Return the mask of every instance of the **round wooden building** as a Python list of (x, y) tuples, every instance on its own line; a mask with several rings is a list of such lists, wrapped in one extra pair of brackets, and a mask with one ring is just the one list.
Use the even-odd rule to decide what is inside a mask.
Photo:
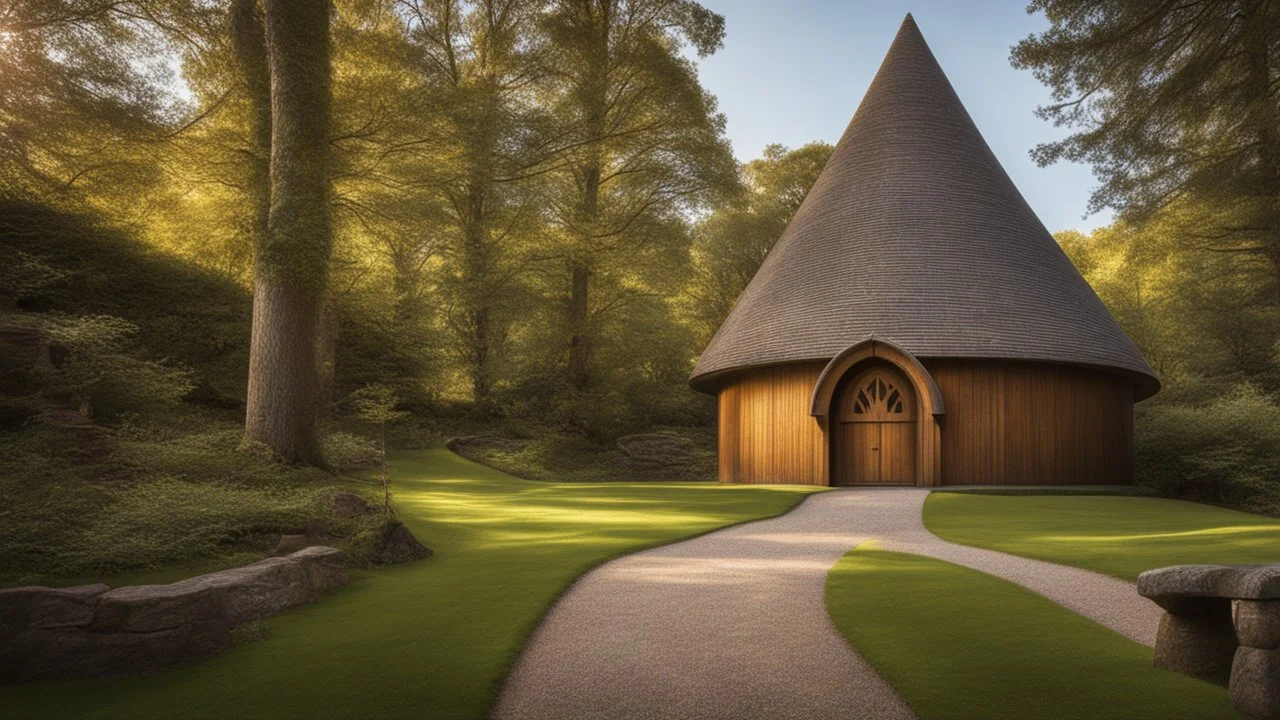
[(832, 485), (1117, 484), (1132, 480), (1133, 404), (1159, 391), (1156, 375), (1019, 193), (977, 130), (909, 15), (855, 115), (809, 195), (695, 366), (691, 386), (718, 397), (720, 480), (728, 482)]

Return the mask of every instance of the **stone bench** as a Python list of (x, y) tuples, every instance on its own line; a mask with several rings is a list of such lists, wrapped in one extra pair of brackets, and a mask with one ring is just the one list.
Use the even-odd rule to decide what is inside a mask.
[(167, 667), (191, 658), (212, 654), (230, 648), (233, 628), (295, 606), (316, 601), (329, 590), (348, 582), (339, 549), (315, 546), (282, 556), (165, 585), (129, 586), (111, 589), (101, 584), (67, 588), (23, 587), (0, 590), (0, 683), (38, 679), (130, 674)]
[(1280, 565), (1182, 565), (1147, 571), (1138, 577), (1138, 592), (1166, 610), (1159, 625), (1154, 660), (1156, 666), (1219, 682), (1227, 679), (1232, 707), (1254, 718), (1280, 719)]

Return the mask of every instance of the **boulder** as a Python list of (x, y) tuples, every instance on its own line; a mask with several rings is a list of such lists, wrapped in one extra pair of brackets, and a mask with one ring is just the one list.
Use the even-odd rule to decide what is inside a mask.
[(1190, 616), (1166, 612), (1161, 618), (1154, 653), (1154, 666), (1212, 681), (1224, 681), (1229, 677), (1237, 643), (1231, 620), (1229, 603), (1222, 601), (1217, 612), (1202, 615)]
[(332, 494), (331, 509), (331, 514), (335, 517), (348, 519), (362, 516), (373, 512), (373, 508), (365, 499), (353, 493), (341, 491)]
[(281, 536), (275, 549), (275, 554), (289, 554), (305, 548), (310, 544), (305, 534), (288, 534)]
[(87, 625), (93, 620), (95, 600), (109, 590), (108, 586), (100, 584), (62, 588), (34, 587), (22, 587), (0, 590), (0, 636), (10, 635), (22, 630), (78, 626)]
[(1144, 572), (1138, 577), (1137, 587), (1140, 594), (1151, 599), (1169, 612), (1181, 612), (1190, 598), (1280, 599), (1280, 565), (1179, 565)]
[(432, 555), (432, 551), (424, 545), (400, 522), (391, 522), (384, 527), (375, 558), (375, 562), (380, 565), (398, 564), (426, 558)]
[(1243, 646), (1270, 650), (1280, 648), (1280, 601), (1272, 600), (1238, 600), (1233, 603), (1232, 610), (1236, 633), (1239, 643)]
[(1229, 695), (1232, 706), (1244, 715), (1264, 720), (1280, 720), (1280, 650), (1267, 650), (1241, 646), (1236, 652), (1230, 679)]
[(117, 631), (145, 633), (202, 623), (225, 621), (220, 603), (208, 587), (189, 580), (175, 584), (130, 586), (110, 590), (99, 597), (92, 627), (96, 631)]
[(342, 552), (336, 548), (319, 546), (313, 546), (291, 554), (289, 559), (302, 565), (307, 575), (314, 599), (318, 597), (329, 590), (346, 584), (348, 577), (342, 561)]

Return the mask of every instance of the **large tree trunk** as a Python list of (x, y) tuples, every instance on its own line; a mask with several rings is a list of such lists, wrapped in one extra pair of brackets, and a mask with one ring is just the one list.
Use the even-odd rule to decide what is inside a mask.
[(284, 461), (322, 464), (316, 427), (318, 407), (317, 334), (332, 244), (329, 211), (328, 146), (330, 111), (329, 1), (325, 0), (265, 0), (265, 24), (272, 93), (271, 196), (267, 238), (255, 256), (254, 301), (245, 440), (262, 442)]

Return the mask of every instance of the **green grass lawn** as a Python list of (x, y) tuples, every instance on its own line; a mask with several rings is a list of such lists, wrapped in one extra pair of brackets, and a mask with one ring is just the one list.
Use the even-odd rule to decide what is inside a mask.
[(150, 676), (120, 680), (49, 683), (0, 688), (0, 704), (6, 717), (161, 718), (483, 718), (511, 662), (552, 601), (582, 572), (612, 557), (739, 522), (781, 514), (814, 489), (800, 486), (761, 487), (663, 483), (560, 485), (523, 481), (467, 461), (442, 450), (404, 452), (393, 456), (395, 500), (402, 519), (437, 555), (423, 562), (357, 575), (350, 584), (318, 604), (289, 611), (267, 621), (270, 638), (244, 644), (226, 654)]
[(1040, 718), (1059, 720), (1198, 718), (1205, 720), (1237, 717), (1230, 709), (1225, 688), (1152, 667), (1150, 650), (1012, 583), (936, 559), (860, 548), (847, 554), (827, 575), (826, 604), (836, 626), (859, 652), (904, 696), (921, 720), (988, 720)]
[(1134, 497), (999, 496), (934, 493), (925, 502), (923, 517), (926, 527), (945, 540), (1089, 569), (1132, 581), (1144, 570), (1170, 565), (1194, 563), (1255, 563), (1280, 562), (1280, 520), (1194, 503), (1167, 499)]

